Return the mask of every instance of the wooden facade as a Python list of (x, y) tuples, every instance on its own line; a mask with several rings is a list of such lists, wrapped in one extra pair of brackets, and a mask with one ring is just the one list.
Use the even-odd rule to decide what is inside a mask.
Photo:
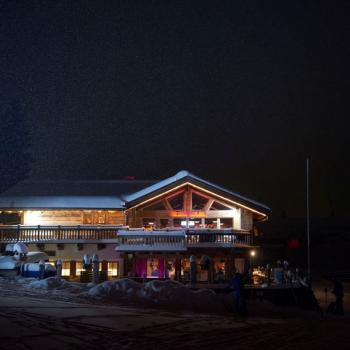
[[(197, 261), (199, 281), (217, 281), (227, 278), (235, 268), (242, 271), (247, 263), (250, 250), (254, 247), (253, 236), (254, 222), (267, 219), (268, 208), (218, 187), (185, 172), (180, 172), (174, 178), (170, 178), (126, 198), (124, 202), (120, 200), (115, 207), (108, 202), (98, 202), (104, 204), (104, 208), (96, 208), (90, 197), (89, 208), (84, 207), (84, 196), (78, 201), (82, 208), (63, 206), (55, 208), (43, 206), (39, 208), (26, 207), (0, 208), (0, 242), (3, 248), (6, 244), (21, 241), (29, 244), (31, 249), (49, 251), (53, 261), (59, 258), (63, 260), (65, 272), (75, 278), (80, 272), (81, 261), (84, 254), (98, 253), (109, 275), (125, 276), (157, 278), (174, 278), (186, 281), (188, 277), (190, 256)], [(210, 262), (208, 266), (203, 266), (203, 259)], [(54, 203), (50, 197), (46, 203)]]

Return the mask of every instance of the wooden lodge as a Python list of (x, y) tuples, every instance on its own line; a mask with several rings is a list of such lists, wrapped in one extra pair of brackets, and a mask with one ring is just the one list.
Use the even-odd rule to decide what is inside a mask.
[(206, 181), (186, 171), (181, 171), (174, 176), (158, 182), (129, 180), (124, 181), (24, 181), (0, 195), (0, 241), (3, 252), (7, 245), (20, 241), (26, 243), (30, 250), (43, 250), (50, 256), (50, 261), (54, 264), (60, 258), (63, 262), (63, 275), (71, 279), (78, 279), (83, 269), (83, 255), (97, 253), (101, 261), (100, 268), (110, 278), (129, 276), (144, 278), (170, 278), (185, 281), (189, 279), (190, 257), (196, 257), (198, 280), (213, 282), (227, 279), (234, 268), (243, 271), (246, 267), (250, 250), (254, 247), (253, 236), (254, 222), (267, 220), (270, 210), (267, 206)]

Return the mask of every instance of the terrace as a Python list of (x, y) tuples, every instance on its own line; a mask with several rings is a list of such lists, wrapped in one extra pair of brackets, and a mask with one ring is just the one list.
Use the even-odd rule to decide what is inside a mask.
[(5, 226), (0, 226), (0, 243), (12, 243), (20, 241), (26, 243), (116, 243), (117, 247), (117, 251), (168, 251), (182, 251), (188, 248), (221, 248), (248, 247), (252, 245), (252, 236), (250, 231), (245, 230), (223, 229), (180, 229), (171, 228), (164, 230), (160, 230), (146, 231), (142, 228), (138, 229), (130, 229), (125, 226), (89, 226), (85, 225), (69, 226), (44, 226), (9, 225)]

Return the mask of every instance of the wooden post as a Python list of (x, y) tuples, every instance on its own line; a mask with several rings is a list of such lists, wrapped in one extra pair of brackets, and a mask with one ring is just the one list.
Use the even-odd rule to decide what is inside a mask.
[(178, 256), (176, 256), (175, 261), (175, 280), (180, 281), (181, 281), (181, 258)]
[(99, 282), (99, 258), (97, 254), (94, 254), (92, 260), (93, 268), (92, 281), (94, 284), (98, 284)]
[(58, 277), (62, 277), (62, 260), (60, 259), (58, 259), (56, 263), (56, 276)]
[(71, 260), (70, 263), (70, 276), (75, 277), (76, 277), (76, 262), (75, 260)]
[(44, 260), (40, 260), (39, 263), (39, 279), (41, 280), (45, 278), (45, 262)]
[(210, 262), (209, 269), (208, 273), (209, 271), (208, 281), (209, 283), (213, 283), (214, 279), (214, 259), (210, 257)]

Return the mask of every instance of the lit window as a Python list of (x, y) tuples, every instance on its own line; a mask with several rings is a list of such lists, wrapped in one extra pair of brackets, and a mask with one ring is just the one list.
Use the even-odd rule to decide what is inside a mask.
[(212, 219), (206, 218), (205, 221), (205, 228), (207, 228), (212, 229), (217, 228), (217, 219)]
[(117, 277), (118, 275), (118, 262), (108, 262), (108, 276), (111, 277)]
[(63, 261), (62, 264), (62, 276), (70, 276), (70, 262), (68, 261)]
[(76, 276), (80, 276), (82, 271), (83, 271), (83, 263), (81, 262), (76, 262)]
[(155, 218), (143, 218), (143, 227), (148, 230), (152, 230), (155, 226)]
[(180, 228), (181, 227), (186, 227), (186, 218), (175, 218), (173, 219), (174, 225), (174, 227)]

